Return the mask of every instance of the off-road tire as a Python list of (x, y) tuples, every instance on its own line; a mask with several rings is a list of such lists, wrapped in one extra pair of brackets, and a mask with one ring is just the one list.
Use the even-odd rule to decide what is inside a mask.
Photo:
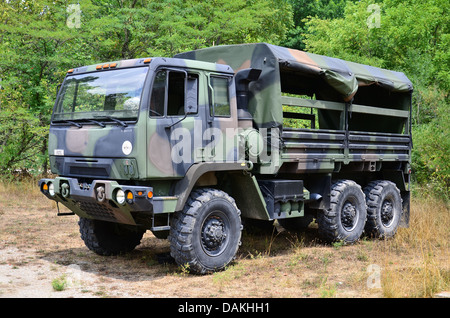
[(136, 227), (122, 224), (84, 218), (80, 218), (79, 225), (81, 237), (88, 248), (97, 254), (104, 256), (116, 255), (129, 252), (135, 249), (140, 243), (145, 231)]
[(172, 220), (169, 238), (171, 255), (175, 260), (178, 265), (183, 266), (191, 273), (200, 274), (205, 274), (223, 269), (234, 260), (238, 249), (241, 243), (242, 226), (241, 224), (240, 211), (237, 207), (233, 198), (223, 191), (209, 188), (201, 188), (193, 191), (187, 201), (183, 211), (175, 213)]
[(364, 230), (367, 213), (365, 196), (359, 185), (353, 181), (349, 180), (339, 180), (331, 186), (331, 192), (330, 205), (329, 209), (324, 210), (318, 213), (318, 231), (320, 236), (325, 240), (329, 242), (334, 242), (339, 241), (350, 244), (358, 241)]
[(365, 228), (366, 233), (370, 236), (378, 238), (392, 238), (396, 233), (400, 223), (402, 212), (402, 201), (400, 191), (393, 182), (382, 180), (378, 180), (369, 183), (364, 189), (364, 192), (366, 196), (367, 210), (367, 220)]

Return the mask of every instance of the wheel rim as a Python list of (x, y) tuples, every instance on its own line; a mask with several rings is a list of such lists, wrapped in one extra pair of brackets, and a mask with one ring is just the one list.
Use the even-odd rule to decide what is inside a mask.
[(387, 199), (383, 201), (381, 208), (380, 214), (380, 218), (382, 223), (385, 227), (389, 227), (393, 224), (394, 220), (394, 208), (392, 200), (388, 199)]
[(347, 200), (344, 204), (341, 211), (341, 223), (344, 229), (349, 232), (355, 229), (359, 219), (359, 212), (355, 204), (354, 200)]
[(228, 244), (228, 240), (229, 236), (230, 226), (228, 218), (220, 211), (215, 211), (208, 215), (205, 219), (202, 225), (201, 236), (201, 244), (204, 251), (207, 255), (212, 256), (217, 256), (221, 254), (226, 248)]

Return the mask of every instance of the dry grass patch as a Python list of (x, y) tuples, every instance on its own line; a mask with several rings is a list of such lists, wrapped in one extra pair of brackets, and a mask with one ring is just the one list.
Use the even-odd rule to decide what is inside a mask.
[(384, 269), (382, 283), (384, 297), (431, 297), (441, 291), (450, 290), (450, 264), (449, 259), (450, 223), (450, 211), (448, 205), (436, 199), (427, 198), (420, 200), (413, 200), (411, 212), (410, 227), (406, 229), (399, 229), (395, 239), (381, 242), (377, 246), (377, 252), (380, 256), (381, 263)]
[[(37, 186), (37, 180), (32, 181), (0, 183), (0, 256), (3, 260), (3, 268), (10, 270), (7, 266), (11, 266), (35, 276), (34, 288), (45, 287), (52, 291), (52, 280), (66, 274), (71, 265), (79, 266), (81, 279), (89, 279), (85, 286), (81, 286), (79, 295), (95, 297), (270, 297), (281, 298), (304, 297), (431, 297), (437, 292), (449, 290), (449, 207), (444, 203), (431, 199), (412, 200), (410, 228), (400, 230), (394, 239), (383, 241), (363, 238), (358, 244), (347, 246), (338, 243), (330, 245), (319, 241), (315, 225), (301, 233), (280, 232), (276, 231), (259, 235), (244, 233), (236, 260), (225, 271), (203, 276), (190, 275), (187, 268), (181, 268), (172, 263), (160, 263), (169, 252), (169, 243), (165, 240), (158, 240), (149, 231), (145, 234), (141, 244), (132, 253), (111, 257), (101, 257), (87, 249), (80, 238), (76, 217), (56, 217), (56, 205), (41, 194)], [(21, 284), (4, 284), (2, 296), (21, 294)], [(371, 265), (376, 265), (379, 270), (379, 284), (370, 285)], [(67, 288), (57, 294), (69, 295), (74, 289)]]

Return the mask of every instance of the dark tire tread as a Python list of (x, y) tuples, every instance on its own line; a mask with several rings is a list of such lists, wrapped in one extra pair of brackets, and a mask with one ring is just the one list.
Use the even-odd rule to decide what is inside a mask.
[[(399, 225), (401, 217), (402, 205), (402, 201), (400, 191), (393, 182), (385, 180), (377, 180), (369, 183), (364, 189), (367, 205), (367, 218), (365, 230), (368, 235), (379, 238), (389, 238), (395, 235)], [(401, 215), (397, 215), (392, 228), (390, 229), (385, 228), (380, 221), (380, 210), (384, 197), (389, 193), (394, 197), (397, 211)]]
[[(365, 198), (360, 185), (351, 180), (338, 180), (332, 185), (330, 195), (330, 208), (322, 211), (318, 215), (318, 230), (319, 234), (325, 241), (332, 242), (341, 241), (345, 243), (353, 243), (357, 241), (361, 235), (364, 229), (364, 225), (366, 217), (365, 204)], [(359, 232), (350, 239), (341, 229), (340, 222), (340, 213), (339, 208), (342, 203), (343, 197), (347, 191), (354, 191), (354, 194), (360, 196), (360, 200), (363, 200), (364, 208), (362, 212), (361, 210), (363, 220), (360, 220), (364, 223), (355, 231)]]
[[(187, 266), (189, 271), (198, 274), (205, 274), (223, 269), (228, 263), (218, 267), (210, 267), (200, 262), (192, 242), (194, 238), (192, 234), (198, 218), (200, 209), (209, 202), (217, 198), (223, 199), (229, 202), (233, 207), (236, 212), (240, 223), (240, 217), (241, 213), (237, 206), (233, 198), (223, 191), (211, 188), (200, 188), (194, 190), (189, 197), (183, 210), (175, 213), (172, 219), (171, 230), (168, 238), (170, 243), (171, 256), (175, 259), (176, 263), (181, 266)], [(240, 240), (243, 227), (240, 224), (239, 240), (238, 247), (241, 243)]]
[(121, 254), (129, 252), (135, 249), (140, 243), (145, 231), (137, 228), (133, 229), (129, 226), (123, 224), (113, 223), (97, 220), (84, 218), (80, 218), (79, 222), (79, 226), (81, 237), (87, 247), (98, 255), (108, 256)]

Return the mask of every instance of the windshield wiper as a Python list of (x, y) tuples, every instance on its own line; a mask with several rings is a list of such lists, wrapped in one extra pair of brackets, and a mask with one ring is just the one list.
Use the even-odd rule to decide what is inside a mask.
[[(58, 120), (54, 122), (59, 122), (68, 123), (74, 125), (79, 128), (81, 128), (84, 126), (80, 123), (68, 120)], [(106, 127), (106, 125), (98, 121), (90, 119), (83, 119), (83, 121), (88, 121), (86, 122), (94, 123), (102, 127), (102, 128)]]
[(88, 119), (86, 120), (92, 123), (94, 123), (102, 127), (102, 128), (106, 127), (106, 125), (98, 121), (90, 119)]
[(111, 116), (93, 116), (96, 118), (104, 118), (109, 119), (115, 122), (120, 124), (121, 126), (126, 127), (129, 125), (127, 124), (123, 121), (115, 117)]
[(53, 121), (55, 122), (68, 123), (74, 125), (79, 128), (80, 128), (84, 127), (79, 123), (73, 121), (67, 120), (56, 120), (58, 121)]

